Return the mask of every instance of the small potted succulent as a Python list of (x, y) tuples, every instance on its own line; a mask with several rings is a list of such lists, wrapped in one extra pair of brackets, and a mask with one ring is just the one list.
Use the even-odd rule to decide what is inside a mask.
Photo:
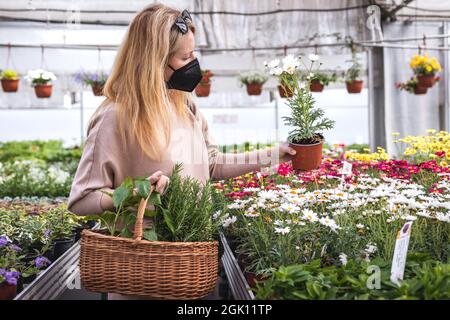
[(0, 74), (1, 84), (4, 92), (15, 92), (18, 90), (19, 80), (20, 80), (18, 75), (17, 72), (13, 71), (14, 70), (6, 69), (8, 70), (3, 70)]
[(359, 93), (362, 91), (363, 87), (363, 80), (360, 79), (361, 69), (361, 65), (360, 61), (355, 57), (357, 56), (353, 54), (351, 62), (352, 63), (349, 69), (347, 69), (344, 75), (345, 82), (346, 82), (347, 91), (352, 94)]
[(426, 53), (423, 55), (416, 55), (412, 58), (410, 62), (410, 66), (417, 77), (417, 81), (420, 86), (426, 88), (431, 88), (435, 83), (437, 79), (436, 73), (442, 70), (440, 63), (435, 57), (431, 58)]
[[(404, 83), (399, 82), (395, 84), (397, 89), (402, 90), (404, 90), (408, 92), (413, 93), (416, 95), (422, 95), (427, 93), (428, 88), (420, 85), (417, 76), (412, 76), (411, 79)], [(439, 81), (439, 78), (436, 80)]]
[(248, 95), (259, 95), (263, 92), (262, 91), (263, 84), (267, 82), (268, 78), (269, 77), (265, 74), (259, 71), (253, 71), (245, 73), (244, 73), (239, 76), (240, 83), (243, 85), (246, 85), (246, 87)]
[(211, 85), (211, 79), (209, 79), (215, 75), (209, 70), (207, 69), (201, 71), (202, 75), (202, 78), (200, 82), (195, 89), (195, 94), (196, 92), (197, 97), (208, 97), (210, 93)]
[(102, 96), (103, 94), (103, 89), (109, 75), (101, 71), (93, 73), (85, 72), (81, 71), (75, 75), (75, 79), (83, 84), (90, 86), (91, 86), (93, 94), (96, 96)]
[(286, 124), (292, 126), (294, 129), (290, 131), (288, 139), (289, 146), (297, 151), (292, 161), (293, 168), (297, 170), (305, 171), (317, 169), (321, 163), (324, 138), (321, 131), (333, 128), (334, 121), (327, 119), (323, 110), (314, 106), (315, 102), (310, 91), (311, 80), (307, 81), (306, 85), (299, 85), (299, 80), (298, 69), (302, 63), (310, 74), (318, 57), (314, 55), (309, 68), (304, 64), (302, 58), (288, 55), (281, 62), (277, 59), (267, 64), (270, 74), (274, 75), (279, 77), (281, 83), (289, 88), (294, 95), (286, 100), (291, 110), (291, 115), (283, 118)]
[(29, 70), (25, 78), (29, 83), (30, 85), (34, 87), (37, 98), (47, 98), (51, 97), (52, 91), (52, 82), (56, 80), (56, 76), (51, 72), (41, 69), (36, 69), (32, 70)]
[(316, 72), (310, 74), (306, 76), (306, 80), (310, 80), (310, 91), (313, 92), (322, 92), (325, 86), (327, 86), (331, 83), (336, 81), (337, 77), (336, 73), (332, 73), (331, 75), (323, 72)]

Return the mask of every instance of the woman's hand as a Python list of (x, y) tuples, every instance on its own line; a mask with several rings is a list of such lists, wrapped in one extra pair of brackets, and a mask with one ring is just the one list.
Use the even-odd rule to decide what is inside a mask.
[(279, 156), (280, 162), (286, 162), (292, 160), (293, 156), (297, 153), (296, 152), (293, 148), (289, 147), (289, 143), (286, 142), (279, 145)]
[(167, 176), (163, 175), (162, 171), (158, 170), (160, 171), (157, 171), (147, 178), (148, 179), (149, 179), (151, 184), (155, 184), (156, 182), (156, 186), (155, 191), (160, 192), (158, 193), (163, 194), (165, 191), (170, 181), (170, 180)]

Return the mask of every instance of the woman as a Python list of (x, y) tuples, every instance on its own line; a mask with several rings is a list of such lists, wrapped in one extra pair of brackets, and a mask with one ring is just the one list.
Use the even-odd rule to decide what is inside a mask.
[(157, 3), (144, 9), (131, 22), (126, 36), (117, 55), (111, 74), (104, 88), (105, 100), (96, 111), (89, 124), (87, 138), (81, 160), (77, 169), (68, 202), (68, 209), (78, 215), (100, 214), (105, 211), (113, 208), (112, 199), (102, 191), (111, 192), (122, 183), (127, 176), (149, 176), (150, 181), (156, 185), (156, 191), (163, 192), (169, 180), (169, 176), (175, 163), (180, 162), (184, 165), (182, 175), (188, 175), (204, 182), (210, 179), (224, 179), (241, 175), (282, 160), (286, 162), (295, 151), (284, 144), (268, 149), (243, 154), (224, 154), (219, 152), (218, 148), (209, 135), (207, 122), (201, 113), (192, 102), (190, 94), (201, 79), (200, 68), (194, 52), (195, 42), (194, 36), (195, 30), (191, 17), (186, 10), (182, 12)]

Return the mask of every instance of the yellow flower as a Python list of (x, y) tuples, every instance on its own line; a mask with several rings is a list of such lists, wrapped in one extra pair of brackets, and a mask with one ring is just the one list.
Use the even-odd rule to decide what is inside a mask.
[(440, 164), (441, 167), (447, 167), (448, 165), (449, 164), (445, 161), (441, 161)]
[(400, 133), (398, 132), (394, 132), (393, 131), (392, 136), (400, 136)]

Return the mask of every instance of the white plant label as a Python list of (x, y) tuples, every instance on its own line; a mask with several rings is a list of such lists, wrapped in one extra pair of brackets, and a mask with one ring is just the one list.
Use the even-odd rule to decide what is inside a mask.
[(352, 175), (352, 164), (346, 161), (344, 161), (343, 164), (342, 174), (347, 176)]
[(399, 285), (399, 280), (403, 279), (406, 261), (411, 232), (413, 222), (411, 221), (406, 223), (405, 223), (401, 230), (398, 232), (395, 247), (391, 270), (391, 275), (390, 280), (395, 284)]

